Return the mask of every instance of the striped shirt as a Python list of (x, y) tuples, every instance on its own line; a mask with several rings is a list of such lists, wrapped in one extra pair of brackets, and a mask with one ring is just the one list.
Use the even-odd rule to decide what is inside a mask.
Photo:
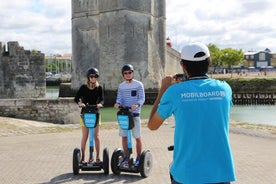
[(135, 113), (140, 113), (141, 111), (141, 106), (144, 104), (145, 100), (145, 95), (143, 83), (134, 79), (129, 83), (125, 81), (123, 82), (119, 85), (118, 92), (116, 102), (122, 106), (131, 107), (131, 106), (136, 104), (140, 106), (135, 110), (131, 112)]

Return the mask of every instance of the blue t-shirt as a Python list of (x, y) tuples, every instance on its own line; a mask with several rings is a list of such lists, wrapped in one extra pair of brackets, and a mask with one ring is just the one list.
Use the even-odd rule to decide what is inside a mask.
[(229, 116), (232, 103), (232, 92), (231, 88), (226, 82), (208, 78), (206, 79), (190, 80), (173, 85), (168, 88), (163, 95), (160, 101), (157, 111), (160, 116), (165, 119), (173, 115), (175, 119), (174, 148), (173, 161), (170, 171), (176, 181), (181, 183), (190, 184), (197, 184), (234, 181), (235, 177), (234, 165), (228, 137), (229, 131)]

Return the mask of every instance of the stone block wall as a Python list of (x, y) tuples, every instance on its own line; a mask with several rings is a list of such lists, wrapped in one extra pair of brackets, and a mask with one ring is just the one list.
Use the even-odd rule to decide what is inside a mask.
[(45, 97), (46, 91), (45, 63), (44, 62), (44, 54), (39, 51), (35, 51), (23, 50), (25, 49), (18, 44), (18, 42), (7, 42), (7, 50), (5, 45), (0, 42), (0, 94), (0, 98), (36, 98)]
[(73, 100), (73, 98), (59, 98), (55, 99), (35, 98), (26, 98), (22, 99), (0, 99), (0, 116), (31, 120), (54, 123), (57, 124), (68, 124), (79, 123), (80, 119), (80, 110), (77, 105)]
[[(178, 73), (183, 73), (182, 69), (180, 66), (180, 53), (174, 49), (170, 47), (166, 46), (166, 56), (165, 69), (166, 67), (165, 74), (168, 75), (172, 75)], [(102, 75), (100, 70), (100, 83), (103, 87), (104, 90), (105, 106), (113, 106), (116, 100), (117, 93), (117, 89), (115, 90), (109, 90), (107, 86), (101, 81), (106, 77), (104, 73)], [(146, 95), (146, 99), (145, 103), (149, 104), (153, 104), (154, 101), (158, 92), (159, 87), (155, 88), (147, 83), (144, 83), (145, 91)], [(71, 83), (61, 83), (60, 87), (59, 96), (60, 97), (72, 97), (76, 94), (78, 89), (72, 89), (71, 87)], [(138, 75), (139, 72), (135, 72), (135, 79), (139, 78)], [(161, 82), (161, 79), (157, 78), (158, 79), (155, 79), (156, 83)], [(123, 82), (123, 78), (120, 78), (119, 82)], [(109, 79), (112, 80), (114, 79)]]
[(183, 70), (180, 64), (181, 57), (179, 52), (176, 50), (168, 46), (166, 48), (166, 55), (165, 70), (165, 74), (168, 75), (172, 75), (178, 73), (183, 73)]
[(101, 83), (107, 91), (116, 91), (119, 84), (122, 81), (121, 68), (124, 64), (129, 63), (133, 65), (135, 69), (135, 78), (143, 82), (146, 89), (155, 89), (159, 87), (165, 70), (166, 45), (165, 22), (165, 0), (142, 0), (138, 1), (132, 0), (100, 0), (72, 0), (72, 65), (73, 67), (71, 88), (76, 90), (86, 79), (85, 75), (88, 68), (95, 67), (99, 69)]
[[(2, 56), (4, 54), (0, 54), (0, 97), (1, 99), (1, 94), (4, 94), (4, 75), (3, 71)], [(4, 46), (3, 48), (1, 41), (0, 43), (0, 53), (4, 53)]]

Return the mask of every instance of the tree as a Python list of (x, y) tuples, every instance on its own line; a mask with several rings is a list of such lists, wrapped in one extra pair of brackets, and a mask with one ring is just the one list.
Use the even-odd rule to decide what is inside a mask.
[(226, 48), (221, 50), (221, 59), (224, 65), (225, 64), (230, 69), (231, 67), (239, 64), (243, 64), (244, 60), (244, 55), (242, 51), (243, 50), (237, 50), (230, 48)]
[(231, 78), (232, 76), (232, 66), (238, 65), (239, 64), (243, 64), (244, 62), (244, 54), (241, 49), (239, 50), (234, 49), (230, 48), (226, 48), (221, 50), (221, 60), (223, 64), (227, 66), (230, 71), (231, 69)]
[(231, 70), (232, 66), (245, 63), (244, 62), (244, 54), (242, 50), (238, 50), (230, 48), (226, 48), (221, 50), (214, 44), (210, 44), (212, 43), (208, 44), (208, 47), (210, 51), (211, 59), (211, 66), (213, 66), (214, 67), (213, 72), (215, 72), (217, 66), (224, 66)]
[(215, 67), (213, 69), (213, 73), (215, 73), (216, 67), (221, 66), (222, 66), (221, 54), (222, 54), (219, 48), (214, 44), (210, 44), (212, 43), (208, 44), (209, 52), (210, 50), (211, 60), (211, 66)]

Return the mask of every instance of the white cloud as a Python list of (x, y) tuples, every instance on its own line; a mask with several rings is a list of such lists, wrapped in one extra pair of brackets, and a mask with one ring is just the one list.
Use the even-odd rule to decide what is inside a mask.
[(46, 54), (67, 53), (71, 53), (71, 1), (65, 0), (58, 0), (60, 1), (52, 0), (12, 0), (1, 2), (0, 7), (1, 10), (0, 15), (2, 21), (0, 29), (0, 41), (5, 43), (9, 41), (18, 41), (20, 45), (24, 47), (25, 50), (30, 50), (34, 49), (39, 50)]
[[(276, 26), (274, 19), (276, 16), (276, 1), (272, 0), (245, 0), (241, 1), (235, 0), (210, 0), (192, 1), (166, 0), (167, 15), (166, 16), (167, 34), (170, 38), (175, 49), (180, 50), (183, 44), (194, 41), (201, 41), (207, 44), (211, 43), (215, 44), (221, 48), (229, 47), (246, 50), (263, 50), (268, 47), (272, 52), (276, 52)], [(71, 0), (10, 0), (8, 1), (1, 1), (0, 6), (0, 15), (1, 19), (0, 34), (0, 42), (16, 41), (27, 50), (36, 49), (48, 54), (63, 54), (71, 52)]]
[(173, 46), (178, 50), (180, 50), (181, 46), (187, 42), (194, 41), (201, 41), (207, 44), (211, 43), (215, 44), (221, 48), (230, 47), (240, 49), (263, 50), (268, 47), (273, 51), (276, 52), (276, 42), (273, 41), (276, 33), (276, 27), (273, 18), (276, 17), (276, 10), (275, 12), (276, 5), (274, 0), (247, 0), (243, 1), (231, 0), (227, 0), (223, 1), (219, 0), (204, 0), (196, 2), (196, 1), (185, 2), (173, 0), (167, 0), (167, 35), (171, 38)]

